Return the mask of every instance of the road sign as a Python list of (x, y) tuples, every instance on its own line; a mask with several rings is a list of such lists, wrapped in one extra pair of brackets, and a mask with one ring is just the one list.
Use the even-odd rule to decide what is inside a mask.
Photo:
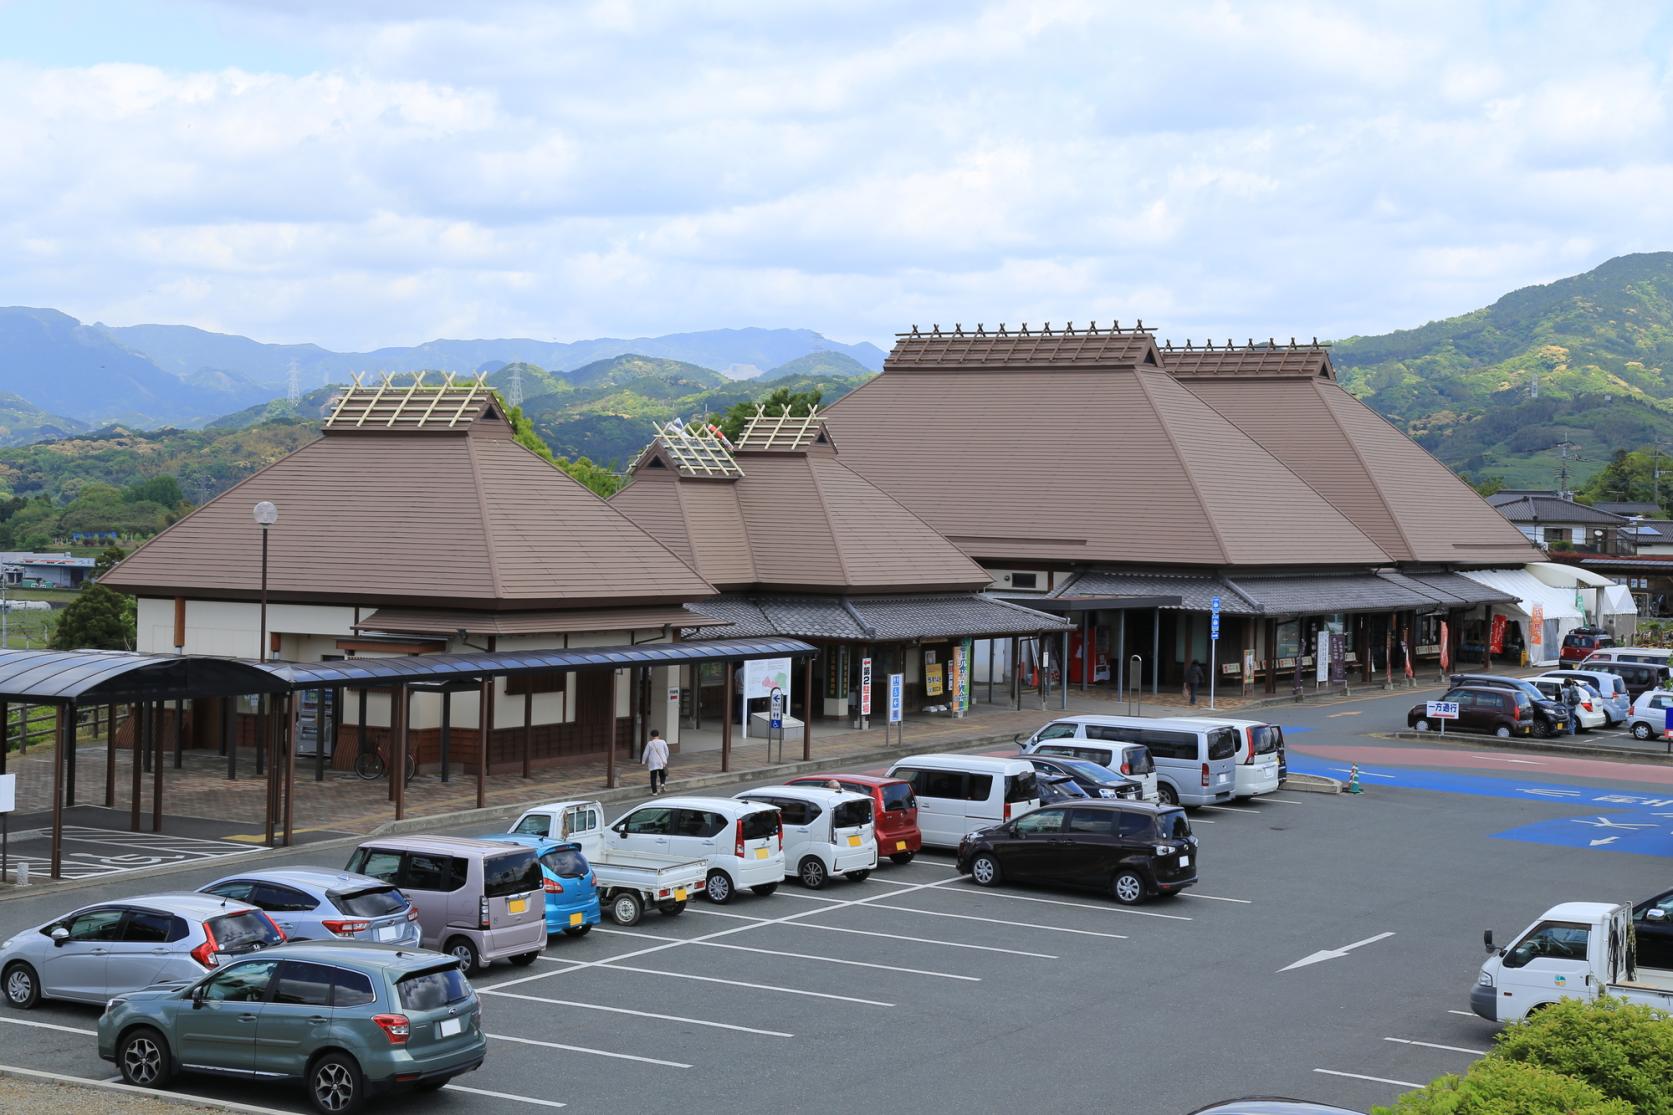
[(903, 675), (898, 673), (888, 675), (888, 723), (901, 723), (903, 716)]
[(770, 713), (769, 728), (779, 731), (783, 726), (784, 695), (782, 690), (775, 688), (770, 695)]
[(860, 690), (859, 694), (860, 702), (859, 712), (862, 717), (870, 717), (872, 710), (872, 660), (869, 656), (861, 659)]
[(17, 776), (14, 772), (6, 774), (0, 774), (0, 814), (10, 813), (15, 810), (15, 791)]
[(1211, 600), (1211, 622), (1210, 627), (1211, 639), (1217, 641), (1220, 635), (1220, 622), (1221, 600), (1220, 596), (1213, 596)]
[(1429, 718), (1439, 720), (1457, 719), (1459, 715), (1459, 702), (1441, 701), (1428, 701), (1426, 705), (1426, 713)]

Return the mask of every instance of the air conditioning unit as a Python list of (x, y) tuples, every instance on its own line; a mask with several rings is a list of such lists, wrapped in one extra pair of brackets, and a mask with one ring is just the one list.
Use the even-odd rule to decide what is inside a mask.
[(987, 571), (993, 579), (993, 588), (1002, 591), (1029, 592), (1047, 592), (1052, 586), (1052, 577), (1049, 570), (1025, 570), (991, 569)]

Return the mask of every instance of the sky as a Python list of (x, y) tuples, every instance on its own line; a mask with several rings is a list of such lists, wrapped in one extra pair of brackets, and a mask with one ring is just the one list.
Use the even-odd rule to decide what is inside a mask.
[(182, 323), (269, 340), (359, 350), (446, 337), (592, 338), (740, 326), (797, 327), (882, 346), (913, 324), (1144, 322), (1164, 338), (1335, 337), (1384, 332), (1475, 309), (1516, 288), (1581, 272), (1621, 253), (1673, 249), (1673, 9), (1653, 3), (979, 2), (440, 3), (435, 0), (0, 0), (0, 305), (44, 306), (106, 324)]

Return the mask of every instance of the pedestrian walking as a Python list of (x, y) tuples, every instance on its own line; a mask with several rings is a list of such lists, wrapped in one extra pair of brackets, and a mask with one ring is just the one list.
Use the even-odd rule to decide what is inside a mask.
[(1581, 699), (1578, 687), (1572, 679), (1567, 679), (1562, 688), (1563, 705), (1566, 711), (1569, 735), (1579, 735), (1578, 709)]
[(1194, 706), (1197, 702), (1198, 689), (1206, 682), (1205, 673), (1199, 662), (1194, 658), (1189, 661), (1186, 673), (1186, 686), (1189, 698), (1189, 703)]
[(649, 770), (652, 795), (658, 795), (665, 790), (669, 760), (669, 751), (667, 743), (661, 736), (659, 731), (652, 729), (645, 747), (642, 762)]

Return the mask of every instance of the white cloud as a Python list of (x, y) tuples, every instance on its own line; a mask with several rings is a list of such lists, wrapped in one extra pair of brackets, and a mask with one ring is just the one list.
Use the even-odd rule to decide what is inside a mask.
[(1673, 247), (1673, 152), (1668, 125), (1673, 49), (1666, 14), (1649, 6), (1237, 3), (1129, 7), (1063, 2), (781, 5), (638, 3), (484, 5), (368, 2), (348, 7), (294, 0), (193, 8), (277, 51), (334, 60), (311, 71), (54, 61), (0, 61), (0, 149), (9, 152), (0, 192), (0, 302), (55, 306), (88, 320), (189, 322), (259, 337), (364, 349), (444, 335), (635, 335), (726, 325), (796, 325), (881, 344), (915, 322), (1146, 319), (1173, 337), (1372, 333), (1470, 309), (1516, 287), (1577, 271), (1622, 251)]

